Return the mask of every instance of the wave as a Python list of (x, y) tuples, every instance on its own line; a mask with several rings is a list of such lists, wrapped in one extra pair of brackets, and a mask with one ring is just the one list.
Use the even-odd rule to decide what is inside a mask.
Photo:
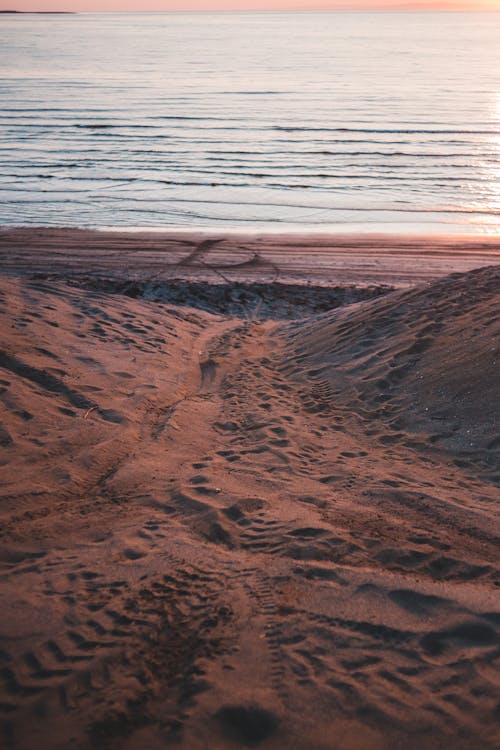
[[(111, 123), (77, 122), (62, 120), (53, 123), (49, 122), (40, 122), (40, 118), (27, 118), (35, 121), (23, 123), (21, 127), (25, 129), (53, 129), (64, 130), (68, 128), (73, 128), (85, 130), (102, 130), (107, 131), (126, 130), (131, 131), (140, 130), (165, 131), (165, 129), (180, 130), (184, 128), (183, 124), (173, 124), (177, 122), (239, 122), (234, 125), (209, 125), (203, 129), (204, 133), (208, 132), (233, 131), (244, 133), (254, 133), (270, 131), (288, 133), (344, 133), (368, 135), (408, 135), (417, 136), (421, 135), (472, 136), (500, 136), (500, 129), (457, 129), (435, 128), (373, 128), (351, 127), (343, 126), (333, 127), (327, 126), (279, 125), (275, 124), (255, 123), (250, 120), (244, 122), (239, 118), (229, 118), (182, 116), (160, 118), (169, 123), (167, 127), (150, 123), (118, 122)], [(0, 124), (4, 119), (10, 128), (15, 128), (17, 123), (9, 123), (9, 119), (0, 115)], [(119, 136), (112, 131), (112, 137)]]
[(340, 127), (328, 127), (275, 125), (270, 128), (277, 131), (292, 132), (340, 132), (378, 134), (406, 134), (417, 135), (421, 134), (456, 135), (500, 135), (500, 131), (496, 129), (447, 129), (435, 128), (429, 129), (407, 128), (378, 128)]
[[(424, 215), (428, 214), (443, 215), (469, 215), (500, 217), (500, 209), (469, 206), (418, 207), (409, 205), (404, 207), (395, 205), (371, 207), (352, 205), (326, 207), (322, 205), (316, 205), (293, 202), (266, 201), (265, 203), (253, 200), (228, 200), (220, 199), (214, 200), (191, 197), (187, 198), (171, 197), (168, 202), (193, 205), (208, 205), (242, 207), (265, 207), (281, 209), (302, 209), (314, 212), (324, 212), (332, 215), (350, 213), (365, 215), (370, 214), (407, 214)], [(133, 208), (133, 213), (161, 213), (165, 216), (165, 208), (155, 208), (150, 198), (128, 199), (133, 203), (138, 205)], [(52, 205), (51, 199), (43, 200), (39, 198), (7, 200), (2, 201), (4, 206), (12, 205)], [(80, 205), (87, 206), (86, 201), (65, 196), (58, 201), (61, 205), (74, 203)], [(127, 207), (113, 205), (112, 211), (131, 212)], [(144, 209), (141, 204), (149, 204)], [(112, 201), (112, 196), (106, 197)]]

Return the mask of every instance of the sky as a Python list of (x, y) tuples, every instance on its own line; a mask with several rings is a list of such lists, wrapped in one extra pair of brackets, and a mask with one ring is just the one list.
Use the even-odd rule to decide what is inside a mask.
[(0, 10), (37, 11), (157, 11), (180, 10), (248, 10), (255, 9), (264, 10), (289, 9), (312, 10), (316, 9), (333, 10), (399, 9), (452, 10), (458, 9), (473, 10), (500, 10), (500, 0), (349, 0), (142, 0), (0, 0)]

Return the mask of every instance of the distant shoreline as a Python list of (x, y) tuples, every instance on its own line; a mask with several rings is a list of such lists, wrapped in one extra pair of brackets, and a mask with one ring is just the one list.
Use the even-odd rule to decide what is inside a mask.
[(222, 15), (243, 14), (281, 14), (285, 15), (298, 14), (368, 14), (464, 14), (484, 14), (500, 14), (500, 9), (488, 8), (471, 9), (467, 8), (414, 9), (410, 8), (356, 9), (259, 9), (187, 9), (157, 10), (145, 11), (141, 10), (131, 11), (116, 11), (110, 10), (100, 11), (96, 10), (90, 11), (34, 11), (0, 10), (0, 15), (92, 15), (96, 14), (111, 15), (119, 14), (124, 15), (136, 14), (141, 15), (178, 15), (182, 14), (205, 15), (218, 14)]
[(32, 14), (41, 15), (76, 15), (76, 12), (66, 11), (29, 11), (7, 10), (0, 10), (0, 14), (7, 15), (13, 14), (18, 15), (34, 15)]

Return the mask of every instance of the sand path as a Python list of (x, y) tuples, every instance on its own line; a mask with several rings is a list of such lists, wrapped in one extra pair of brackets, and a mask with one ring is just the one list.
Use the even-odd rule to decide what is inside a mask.
[[(366, 302), (351, 311), (302, 324), (238, 319), (66, 285), (63, 281), (3, 279), (2, 415), (5, 477), (1, 502), (2, 646), (0, 711), (4, 746), (16, 748), (225, 749), (252, 747), (307, 750), (421, 748), (494, 748), (497, 740), (499, 614), (498, 515), (494, 465), (465, 452), (454, 453), (413, 433), (408, 423), (395, 427), (363, 388), (371, 384), (326, 363), (327, 344), (339, 336), (384, 351), (375, 334), (380, 329), (386, 348), (410, 348), (415, 330), (412, 316), (418, 307), (423, 335), (441, 348), (440, 332), (428, 330), (424, 313), (430, 296)], [(486, 274), (478, 277), (475, 309), (488, 310), (495, 293)], [(461, 297), (454, 281), (440, 292), (441, 305)], [(361, 351), (365, 374), (371, 377), (368, 349)], [(419, 347), (407, 357), (424, 357)], [(352, 336), (343, 328), (352, 319)]]

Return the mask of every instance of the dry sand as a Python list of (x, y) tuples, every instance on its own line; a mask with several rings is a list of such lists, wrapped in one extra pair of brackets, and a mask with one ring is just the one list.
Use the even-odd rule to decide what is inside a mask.
[[(251, 747), (267, 750), (479, 750), (500, 746), (499, 453), (500, 243), (468, 240), (455, 257), (452, 239), (388, 241), (368, 239), (308, 238), (315, 251), (304, 263), (297, 239), (271, 238), (229, 238), (209, 246), (202, 237), (165, 238), (121, 235), (117, 238), (66, 230), (1, 232), (2, 249), (0, 378), (2, 487), (1, 494), (0, 747), (47, 750), (228, 750)], [(209, 288), (193, 282), (222, 281), (221, 274), (241, 286)], [(323, 298), (313, 285), (360, 285), (362, 289), (327, 290)], [(269, 283), (275, 277), (308, 285), (289, 290)], [(245, 246), (250, 254), (248, 267), (230, 271)], [(169, 291), (165, 283), (174, 276), (185, 279)], [(381, 282), (398, 287), (394, 292), (372, 287)]]

